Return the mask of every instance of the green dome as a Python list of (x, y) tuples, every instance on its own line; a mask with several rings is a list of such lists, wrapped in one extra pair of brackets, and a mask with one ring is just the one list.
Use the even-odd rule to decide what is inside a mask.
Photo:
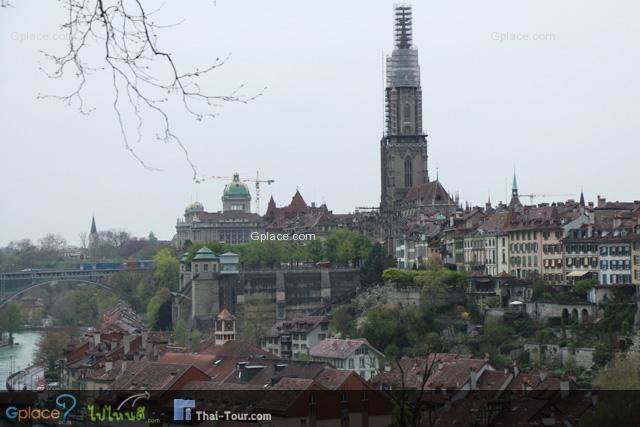
[(239, 179), (239, 175), (236, 173), (233, 178), (233, 181), (225, 186), (223, 197), (244, 197), (242, 198), (250, 197), (249, 189), (247, 185)]
[(188, 205), (185, 209), (185, 214), (195, 213), (204, 211), (204, 207), (202, 203), (196, 201)]
[(214, 254), (212, 250), (211, 250), (205, 246), (200, 249), (196, 252), (196, 256), (192, 259), (195, 260), (214, 260), (219, 258)]

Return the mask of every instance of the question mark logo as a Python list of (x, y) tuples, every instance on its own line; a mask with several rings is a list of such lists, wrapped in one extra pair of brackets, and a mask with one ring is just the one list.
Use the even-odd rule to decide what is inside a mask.
[[(77, 400), (76, 399), (73, 395), (69, 394), (60, 394), (56, 399), (56, 405), (61, 408), (66, 410), (63, 415), (63, 421), (67, 422), (66, 421), (68, 414), (75, 408), (77, 404)], [(71, 404), (67, 410), (67, 404), (63, 401), (65, 398), (71, 400)]]

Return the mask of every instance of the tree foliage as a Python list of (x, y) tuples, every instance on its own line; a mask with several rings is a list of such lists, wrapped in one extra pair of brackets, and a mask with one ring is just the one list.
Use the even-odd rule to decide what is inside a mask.
[(333, 311), (331, 321), (331, 327), (334, 332), (341, 335), (343, 337), (353, 337), (356, 331), (356, 324), (357, 315), (356, 308), (351, 304), (346, 304), (336, 307)]
[(591, 289), (599, 283), (596, 279), (582, 279), (575, 282), (575, 293), (581, 296), (586, 296)]
[(382, 283), (383, 281), (383, 272), (387, 269), (392, 267), (396, 264), (394, 259), (386, 255), (384, 249), (380, 243), (376, 242), (372, 246), (364, 263), (361, 269), (361, 284), (366, 287)]
[(374, 307), (368, 310), (366, 316), (360, 324), (357, 331), (357, 336), (365, 337), (373, 346), (392, 358), (398, 355), (405, 355), (418, 354), (428, 335), (437, 330), (437, 324), (434, 310), (426, 301), (419, 304), (402, 307), (395, 305), (383, 305)]
[(388, 268), (383, 272), (382, 277), (385, 283), (403, 286), (418, 286), (422, 287), (428, 285), (443, 285), (447, 287), (456, 287), (464, 284), (466, 277), (464, 273), (459, 272), (448, 269), (435, 262), (429, 262), (424, 270), (408, 270), (396, 268)]
[(34, 358), (34, 363), (45, 367), (49, 371), (55, 371), (57, 361), (63, 357), (65, 349), (72, 339), (73, 334), (70, 329), (46, 329), (39, 339), (37, 345), (37, 347)]
[(172, 254), (170, 250), (166, 248), (161, 248), (156, 254), (153, 259), (154, 263), (153, 272), (153, 278), (155, 286), (161, 288), (166, 288), (172, 290), (177, 290), (178, 284), (179, 262)]
[(5, 305), (0, 312), (0, 331), (9, 333), (9, 340), (10, 344), (13, 344), (13, 335), (21, 331), (23, 328), (24, 321), (21, 306), (16, 302), (12, 301)]
[(192, 244), (187, 250), (187, 262), (191, 261), (199, 249), (206, 246), (215, 253), (233, 252), (240, 256), (240, 262), (247, 268), (279, 268), (284, 265), (294, 267), (306, 264), (312, 264), (324, 260), (328, 260), (339, 265), (350, 265), (356, 267), (360, 266), (368, 257), (373, 246), (370, 240), (364, 235), (347, 230), (337, 230), (327, 236), (324, 242), (318, 239), (305, 241), (277, 241), (269, 240), (263, 241), (253, 240), (245, 244), (234, 245), (221, 243), (216, 241), (205, 243)]
[(594, 380), (594, 386), (603, 390), (640, 390), (640, 372), (638, 368), (640, 365), (640, 355), (634, 352), (630, 352), (625, 354), (620, 354), (616, 357), (612, 359), (611, 363), (606, 367), (599, 370)]
[[(171, 324), (170, 310), (171, 298), (169, 289), (165, 288), (160, 288), (150, 300), (147, 307), (147, 314), (150, 328), (154, 330), (166, 330)], [(169, 317), (167, 320), (167, 305), (169, 310)]]
[(195, 346), (196, 345), (200, 344), (202, 341), (203, 336), (202, 332), (198, 329), (197, 328), (192, 330), (191, 335), (191, 345)]
[(179, 319), (176, 323), (174, 334), (174, 340), (177, 345), (182, 347), (186, 346), (187, 342), (187, 325), (183, 319)]

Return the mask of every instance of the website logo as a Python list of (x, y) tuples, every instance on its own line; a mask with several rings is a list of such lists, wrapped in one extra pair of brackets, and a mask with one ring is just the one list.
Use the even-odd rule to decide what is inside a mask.
[(27, 421), (36, 422), (66, 422), (68, 415), (77, 406), (77, 400), (72, 394), (62, 394), (57, 397), (56, 404), (60, 409), (48, 409), (29, 406), (25, 408), (19, 408), (15, 406), (6, 407), (5, 416), (11, 420), (16, 420), (19, 422)]
[(174, 399), (174, 408), (173, 406), (174, 420), (177, 421), (191, 421), (192, 410), (195, 409), (195, 400), (183, 399)]

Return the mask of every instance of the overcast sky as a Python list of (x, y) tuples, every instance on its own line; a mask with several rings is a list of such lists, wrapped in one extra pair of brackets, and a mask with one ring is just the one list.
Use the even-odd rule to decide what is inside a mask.
[[(444, 187), (475, 204), (505, 199), (505, 184), (516, 167), (521, 193), (570, 193), (577, 197), (582, 184), (588, 201), (601, 194), (612, 200), (639, 200), (640, 70), (640, 6), (637, 1), (552, 0), (414, 1), (415, 44), (419, 48), (423, 90), (425, 131), (429, 134), (429, 168), (433, 179), (437, 167)], [(264, 96), (252, 103), (227, 106), (216, 119), (199, 123), (177, 108), (171, 109), (173, 124), (203, 175), (261, 175), (277, 182), (263, 189), (263, 212), (272, 193), (278, 205), (288, 204), (297, 186), (307, 201), (325, 202), (335, 212), (350, 212), (357, 206), (378, 206), (380, 189), (379, 142), (382, 130), (382, 55), (392, 50), (392, 1), (232, 0), (196, 0), (187, 2), (168, 1), (154, 20), (169, 24), (184, 20), (181, 25), (162, 31), (159, 43), (185, 69), (209, 64), (213, 58), (232, 53), (229, 63), (205, 80), (208, 91), (225, 95), (243, 82), (247, 96), (268, 86)], [(97, 109), (87, 117), (53, 100), (37, 100), (36, 95), (62, 93), (71, 88), (74, 79), (48, 80), (37, 67), (45, 61), (40, 50), (61, 54), (66, 42), (54, 39), (64, 18), (61, 1), (18, 0), (13, 7), (0, 9), (0, 180), (0, 245), (25, 237), (35, 240), (49, 232), (59, 233), (77, 245), (79, 232), (88, 231), (93, 213), (99, 229), (121, 228), (142, 236), (153, 230), (160, 239), (172, 238), (176, 220), (190, 201), (200, 200), (210, 212), (220, 210), (223, 182), (193, 183), (191, 171), (176, 146), (159, 144), (151, 131), (135, 149), (160, 172), (145, 171), (124, 148), (112, 107), (113, 91), (104, 74), (91, 77), (84, 100)], [(24, 33), (48, 36), (49, 41), (19, 40)], [(515, 34), (520, 40), (500, 41), (501, 33)]]

